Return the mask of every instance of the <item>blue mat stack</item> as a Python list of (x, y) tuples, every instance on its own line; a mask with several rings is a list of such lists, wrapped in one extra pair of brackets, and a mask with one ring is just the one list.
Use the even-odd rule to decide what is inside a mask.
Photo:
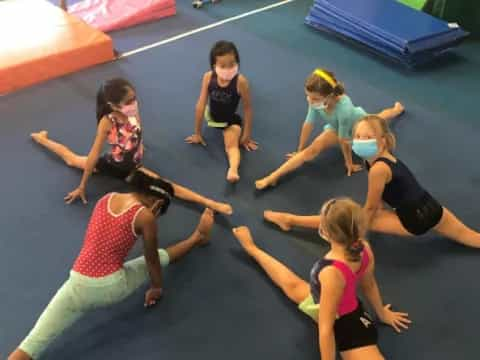
[(365, 45), (379, 53), (396, 60), (409, 67), (414, 67), (431, 62), (444, 53), (460, 43), (469, 34), (457, 25), (448, 23), (406, 6), (393, 0), (315, 0), (310, 12), (305, 20), (307, 24), (319, 30), (329, 32)]

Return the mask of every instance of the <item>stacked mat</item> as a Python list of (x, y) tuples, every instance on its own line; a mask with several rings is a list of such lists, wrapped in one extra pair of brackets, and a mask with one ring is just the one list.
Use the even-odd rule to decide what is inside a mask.
[(457, 25), (448, 23), (413, 9), (393, 0), (364, 0), (360, 1), (348, 0), (315, 0), (310, 12), (306, 18), (306, 23), (314, 28), (331, 33), (364, 45), (376, 52), (396, 60), (409, 67), (414, 67), (428, 63), (432, 61), (461, 42), (468, 34)]
[(156, 20), (176, 14), (176, 0), (84, 0), (69, 7), (69, 13), (82, 19), (93, 27), (105, 32), (122, 29), (143, 23)]

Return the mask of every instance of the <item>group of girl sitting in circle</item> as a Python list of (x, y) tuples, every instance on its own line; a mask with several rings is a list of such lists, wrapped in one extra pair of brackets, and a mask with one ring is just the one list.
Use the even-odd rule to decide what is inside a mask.
[[(287, 154), (287, 161), (276, 170), (254, 183), (258, 190), (275, 185), (281, 177), (313, 159), (327, 148), (339, 144), (344, 157), (348, 176), (361, 170), (362, 166), (353, 162), (352, 151), (363, 160), (368, 173), (367, 199), (363, 207), (349, 198), (334, 198), (324, 203), (319, 214), (304, 216), (266, 210), (263, 216), (286, 232), (295, 226), (315, 229), (330, 246), (328, 253), (313, 265), (308, 282), (303, 280), (283, 264), (257, 246), (246, 225), (231, 230), (243, 248), (265, 271), (274, 283), (305, 313), (318, 323), (320, 353), (323, 360), (335, 359), (337, 349), (344, 359), (384, 359), (377, 346), (377, 332), (374, 319), (364, 308), (357, 295), (357, 284), (380, 320), (399, 332), (408, 328), (410, 321), (406, 313), (394, 311), (384, 304), (374, 274), (375, 256), (365, 237), (368, 231), (404, 236), (421, 235), (431, 230), (467, 246), (480, 247), (480, 234), (466, 226), (419, 184), (407, 166), (393, 154), (395, 140), (388, 123), (404, 111), (400, 103), (375, 115), (368, 114), (360, 107), (355, 107), (334, 74), (324, 69), (315, 69), (304, 82), (309, 111), (302, 128), (297, 151)], [(97, 133), (88, 156), (78, 155), (65, 146), (50, 139), (46, 130), (31, 134), (34, 141), (61, 157), (67, 165), (83, 170), (80, 185), (64, 198), (69, 203), (79, 198), (86, 202), (86, 185), (91, 175), (97, 172), (125, 180), (132, 189), (127, 193), (108, 193), (97, 202), (90, 219), (81, 251), (72, 268), (69, 277), (50, 302), (29, 334), (10, 356), (9, 360), (37, 359), (53, 340), (83, 315), (93, 309), (113, 304), (123, 300), (150, 279), (150, 286), (145, 294), (145, 307), (153, 306), (163, 293), (162, 268), (178, 260), (196, 246), (208, 244), (215, 212), (230, 215), (233, 211), (231, 205), (215, 201), (161, 177), (143, 165), (143, 146), (142, 129), (135, 89), (127, 80), (117, 78), (106, 81), (97, 92)], [(211, 70), (204, 75), (195, 113), (195, 133), (185, 139), (189, 143), (206, 145), (202, 135), (202, 123), (205, 118), (209, 126), (222, 130), (229, 165), (226, 178), (230, 182), (239, 182), (240, 147), (250, 150), (257, 150), (257, 143), (251, 139), (252, 113), (249, 85), (245, 76), (239, 73), (240, 58), (235, 44), (219, 40), (210, 51)], [(198, 225), (187, 239), (165, 249), (158, 248), (156, 218), (167, 211), (171, 196), (205, 206)], [(144, 256), (129, 261), (125, 260), (139, 235), (143, 238)], [(314, 125), (320, 118), (326, 122), (321, 134), (307, 146)], [(245, 118), (236, 113), (241, 99)], [(110, 151), (101, 155), (104, 143), (110, 144)]]

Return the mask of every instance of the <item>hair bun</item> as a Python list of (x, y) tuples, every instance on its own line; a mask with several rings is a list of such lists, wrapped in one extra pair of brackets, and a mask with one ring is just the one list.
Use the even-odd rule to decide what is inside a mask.
[(364, 249), (364, 245), (362, 241), (360, 240), (356, 240), (356, 241), (352, 243), (349, 247), (349, 251), (354, 254), (360, 254)]

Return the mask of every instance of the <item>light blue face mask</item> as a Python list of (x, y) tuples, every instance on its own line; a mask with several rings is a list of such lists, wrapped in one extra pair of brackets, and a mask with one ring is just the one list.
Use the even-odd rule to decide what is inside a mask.
[(353, 152), (360, 157), (365, 160), (368, 160), (376, 156), (378, 152), (378, 146), (377, 141), (376, 139), (362, 140), (355, 140), (354, 138), (353, 142), (352, 147)]
[(327, 106), (326, 107), (325, 102), (323, 102), (319, 104), (312, 104), (311, 107), (316, 110), (324, 110)]

